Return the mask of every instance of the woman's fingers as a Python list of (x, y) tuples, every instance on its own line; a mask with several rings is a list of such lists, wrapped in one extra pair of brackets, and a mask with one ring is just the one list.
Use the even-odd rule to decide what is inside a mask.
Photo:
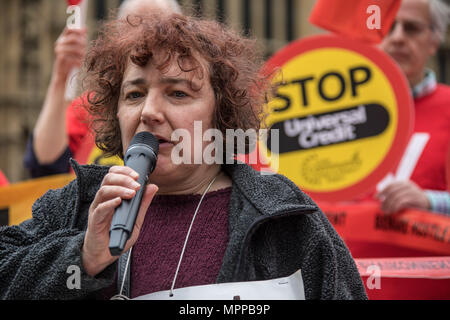
[(101, 204), (117, 197), (124, 199), (131, 199), (136, 194), (136, 190), (120, 186), (115, 186), (103, 185), (98, 191), (91, 206), (92, 209), (94, 210)]
[[(99, 204), (96, 208), (92, 216), (92, 224), (96, 225), (97, 226), (102, 226), (102, 230), (109, 222), (109, 225), (113, 215), (113, 214), (122, 201), (122, 198), (118, 197), (114, 198), (106, 201)], [(95, 231), (101, 231), (101, 230), (97, 230), (95, 227)]]
[(107, 175), (103, 178), (102, 184), (95, 197), (91, 205), (91, 212), (93, 213), (97, 207), (101, 204), (117, 197), (123, 199), (130, 199), (135, 196), (136, 192), (141, 186), (136, 180), (138, 175), (135, 171), (130, 168), (126, 167), (115, 166), (110, 169)]
[(134, 179), (129, 176), (121, 174), (112, 173), (109, 173), (104, 177), (103, 181), (103, 185), (120, 186), (128, 188), (135, 190), (139, 189), (141, 185)]
[(131, 168), (126, 166), (112, 166), (109, 171), (109, 173), (115, 173), (120, 174), (127, 175), (134, 179), (135, 180), (137, 180), (139, 176), (139, 174)]

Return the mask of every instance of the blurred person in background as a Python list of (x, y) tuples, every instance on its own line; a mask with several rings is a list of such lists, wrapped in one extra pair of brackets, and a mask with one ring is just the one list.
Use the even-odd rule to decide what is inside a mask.
[[(55, 174), (68, 173), (70, 169), (69, 159), (75, 156), (84, 143), (93, 141), (92, 135), (88, 135), (89, 131), (89, 126), (88, 122), (89, 116), (85, 109), (81, 107), (86, 98), (84, 95), (72, 101), (66, 101), (65, 96), (67, 79), (72, 69), (80, 66), (86, 53), (87, 45), (87, 29), (71, 29), (65, 28), (55, 44), (55, 58), (50, 82), (42, 109), (37, 120), (35, 127), (28, 141), (24, 159), (24, 165), (30, 172), (32, 178)], [(118, 19), (124, 19), (129, 15), (155, 12), (159, 11), (165, 13), (181, 13), (181, 9), (176, 0), (125, 0), (121, 5), (118, 12)], [(102, 163), (112, 165), (121, 163), (121, 159), (114, 157), (105, 159), (99, 150), (100, 156), (95, 160), (103, 159)]]
[(440, 0), (403, 0), (389, 34), (385, 37), (381, 44), (381, 48), (395, 60), (408, 80), (414, 100), (415, 118), (414, 133), (424, 133), (428, 135), (428, 140), (418, 161), (413, 171), (409, 181), (395, 181), (389, 184), (376, 195), (382, 202), (382, 209), (387, 213), (395, 213), (406, 208), (412, 208), (450, 214), (450, 196), (447, 188), (450, 181), (446, 181), (446, 159), (450, 138), (450, 87), (442, 84), (437, 83), (435, 74), (431, 69), (426, 68), (427, 60), (436, 54), (440, 44), (444, 40), (450, 17), (450, 10), (448, 5)]

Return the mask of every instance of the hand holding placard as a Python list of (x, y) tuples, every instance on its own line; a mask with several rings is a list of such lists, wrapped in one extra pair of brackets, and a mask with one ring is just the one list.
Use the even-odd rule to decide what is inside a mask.
[[(66, 12), (69, 16), (66, 22), (67, 29), (81, 29), (85, 27), (86, 23), (88, 0), (67, 0), (69, 6), (67, 8)], [(68, 76), (66, 84), (65, 99), (67, 101), (71, 101), (76, 97), (77, 79), (78, 68), (73, 68), (70, 72)]]

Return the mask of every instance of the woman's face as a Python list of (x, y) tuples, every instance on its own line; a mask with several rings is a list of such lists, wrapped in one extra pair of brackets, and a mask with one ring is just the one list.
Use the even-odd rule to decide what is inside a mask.
[[(195, 76), (195, 71), (187, 72), (182, 71), (175, 58), (164, 71), (158, 70), (156, 65), (150, 60), (144, 68), (130, 62), (125, 70), (118, 105), (118, 117), (121, 133), (124, 155), (131, 140), (136, 133), (144, 131), (150, 132), (158, 138), (160, 142), (157, 165), (152, 175), (153, 181), (174, 181), (175, 178), (180, 179), (187, 178), (192, 170), (198, 170), (199, 165), (183, 164), (174, 164), (171, 158), (172, 150), (179, 141), (171, 141), (172, 133), (178, 129), (184, 129), (188, 132), (191, 139), (191, 146), (194, 146), (194, 121), (201, 121), (202, 127), (202, 136), (204, 131), (212, 127), (212, 120), (215, 101), (215, 96), (209, 80), (209, 76), (207, 72), (206, 63), (200, 62), (203, 73), (202, 77)], [(204, 149), (206, 143), (201, 142)]]

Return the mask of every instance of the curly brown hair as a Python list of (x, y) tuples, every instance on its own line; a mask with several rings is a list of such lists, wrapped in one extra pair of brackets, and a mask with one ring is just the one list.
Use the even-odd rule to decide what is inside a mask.
[(96, 145), (107, 154), (123, 156), (121, 136), (117, 114), (119, 96), (125, 69), (130, 60), (136, 65), (145, 66), (152, 57), (155, 50), (166, 53), (166, 58), (159, 62), (158, 69), (162, 70), (169, 65), (173, 58), (177, 59), (178, 64), (183, 71), (201, 70), (200, 64), (195, 57), (201, 57), (208, 65), (209, 79), (215, 95), (216, 103), (213, 118), (213, 126), (221, 131), (226, 140), (225, 129), (260, 129), (264, 105), (267, 100), (271, 79), (270, 75), (260, 72), (264, 62), (262, 49), (255, 40), (247, 38), (228, 27), (215, 21), (177, 14), (165, 15), (129, 16), (123, 20), (116, 20), (105, 24), (101, 29), (98, 37), (92, 44), (85, 59), (84, 70), (83, 89), (89, 92), (86, 108), (93, 117), (92, 126), (96, 134)]

